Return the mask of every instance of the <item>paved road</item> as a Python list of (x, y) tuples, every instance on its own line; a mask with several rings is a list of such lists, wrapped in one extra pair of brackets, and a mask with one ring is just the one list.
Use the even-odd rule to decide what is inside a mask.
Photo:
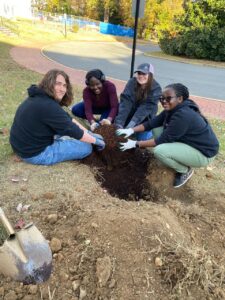
[[(125, 44), (117, 42), (67, 42), (63, 43), (53, 44), (43, 48), (43, 53), (50, 58), (64, 65), (75, 69), (86, 70), (86, 71), (93, 68), (100, 68), (105, 72), (107, 76), (123, 80), (127, 80), (130, 74), (131, 52), (132, 45)], [(135, 65), (148, 61), (152, 63), (155, 67), (155, 75), (156, 79), (163, 86), (173, 82), (181, 82), (188, 86), (191, 94), (211, 98), (225, 100), (225, 68), (219, 68), (195, 65), (153, 58), (144, 56), (144, 52), (158, 50), (157, 46), (149, 45), (138, 45), (136, 53)]]

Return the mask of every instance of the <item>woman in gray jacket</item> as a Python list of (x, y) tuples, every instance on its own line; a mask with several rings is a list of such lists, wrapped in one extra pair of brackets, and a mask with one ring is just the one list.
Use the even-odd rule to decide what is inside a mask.
[[(119, 128), (132, 128), (142, 123), (147, 120), (151, 120), (156, 114), (158, 109), (158, 102), (162, 91), (160, 86), (158, 82), (157, 83), (153, 77), (154, 71), (152, 64), (146, 63), (142, 63), (135, 71), (135, 76), (128, 81), (123, 92), (120, 97), (119, 112), (115, 120), (115, 125)], [(137, 140), (145, 140), (150, 139), (152, 135), (151, 131), (145, 131), (147, 132), (137, 133)]]

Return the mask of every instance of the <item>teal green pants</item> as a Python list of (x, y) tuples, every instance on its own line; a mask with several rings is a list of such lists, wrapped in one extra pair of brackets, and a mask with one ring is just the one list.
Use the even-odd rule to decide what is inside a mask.
[[(153, 152), (155, 157), (161, 162), (165, 165), (175, 170), (176, 172), (183, 173), (187, 172), (188, 167), (192, 167), (196, 168), (203, 167), (207, 166), (214, 158), (209, 158), (205, 156), (198, 150), (186, 144), (178, 142), (171, 143), (165, 143), (154, 147)], [(155, 139), (163, 132), (163, 127), (159, 127), (154, 129), (153, 130), (153, 135)]]

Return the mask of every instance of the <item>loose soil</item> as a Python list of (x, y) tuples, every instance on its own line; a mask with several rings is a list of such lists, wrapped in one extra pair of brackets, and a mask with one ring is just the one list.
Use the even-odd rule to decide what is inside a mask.
[[(210, 167), (196, 170), (194, 175), (184, 187), (174, 190), (171, 185), (175, 174), (161, 165), (150, 155), (140, 150), (121, 153), (116, 146), (115, 153), (108, 159), (107, 148), (101, 153), (94, 153), (91, 159), (98, 163), (68, 162), (49, 167), (34, 166), (18, 161), (14, 157), (0, 166), (0, 203), (13, 225), (22, 217), (27, 224), (32, 220), (49, 241), (53, 252), (53, 271), (49, 281), (41, 285), (24, 285), (13, 281), (9, 278), (0, 275), (0, 299), (9, 300), (38, 300), (42, 299), (67, 300), (166, 300), (170, 299), (187, 300), (225, 299), (225, 236), (225, 170), (224, 157), (219, 155)], [(32, 205), (27, 212), (17, 212), (16, 208), (19, 203)], [(120, 172), (121, 182), (113, 177), (115, 172)], [(147, 188), (150, 199), (145, 198), (143, 192)], [(110, 181), (114, 182), (112, 186), (105, 183)], [(141, 177), (145, 183), (143, 187)], [(4, 240), (4, 234), (0, 237)]]
[(128, 140), (123, 137), (119, 137), (115, 134), (116, 129), (113, 125), (107, 126), (108, 125), (97, 128), (95, 132), (103, 136), (106, 146), (104, 150), (100, 152), (95, 151), (87, 158), (83, 160), (84, 163), (90, 166), (94, 172), (95, 177), (105, 191), (113, 196), (121, 199), (138, 201), (143, 199), (147, 200), (156, 201), (156, 190), (154, 193), (150, 183), (147, 179), (148, 166), (152, 157), (148, 150), (132, 149), (124, 152), (119, 149), (120, 143)]

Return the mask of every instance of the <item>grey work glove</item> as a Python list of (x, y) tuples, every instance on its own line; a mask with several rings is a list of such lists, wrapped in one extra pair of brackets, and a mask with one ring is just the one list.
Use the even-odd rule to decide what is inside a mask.
[(96, 138), (96, 140), (94, 144), (96, 146), (96, 150), (99, 151), (100, 151), (104, 150), (105, 146), (105, 144), (104, 140), (100, 138)]
[(100, 126), (99, 123), (95, 122), (91, 124), (90, 127), (91, 131), (93, 131)]
[(136, 143), (138, 142), (130, 139), (128, 139), (128, 141), (124, 143), (120, 143), (120, 147), (119, 147), (121, 151), (125, 151), (129, 149), (136, 148)]
[(116, 134), (117, 136), (124, 135), (125, 137), (126, 138), (127, 138), (133, 134), (134, 132), (135, 131), (131, 128), (127, 129), (120, 129), (116, 130)]
[(104, 140), (102, 136), (99, 134), (93, 133), (93, 132), (88, 130), (88, 134), (97, 139), (99, 139)]

